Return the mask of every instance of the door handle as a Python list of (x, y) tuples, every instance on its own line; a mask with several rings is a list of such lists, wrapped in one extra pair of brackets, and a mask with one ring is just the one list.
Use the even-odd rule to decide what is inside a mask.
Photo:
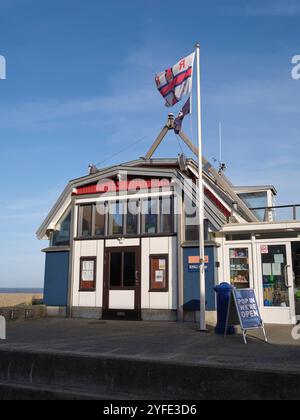
[(287, 289), (290, 289), (291, 287), (288, 283), (288, 270), (290, 267), (290, 265), (285, 265), (284, 268), (284, 273), (285, 285)]
[(135, 273), (135, 280), (139, 280), (139, 272), (138, 269)]

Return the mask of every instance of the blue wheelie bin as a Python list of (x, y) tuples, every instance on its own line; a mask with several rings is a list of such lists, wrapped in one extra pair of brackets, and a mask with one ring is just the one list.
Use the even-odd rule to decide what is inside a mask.
[[(226, 324), (231, 293), (233, 288), (230, 284), (224, 282), (214, 288), (217, 295), (217, 325), (215, 329), (215, 334), (220, 335), (225, 335)], [(227, 331), (227, 335), (234, 335), (236, 332), (234, 326), (228, 326)]]

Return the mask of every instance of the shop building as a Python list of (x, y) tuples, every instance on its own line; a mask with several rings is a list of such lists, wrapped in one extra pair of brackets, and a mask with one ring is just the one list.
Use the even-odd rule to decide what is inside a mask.
[[(173, 129), (173, 120), (170, 116), (167, 124), (145, 158), (102, 169), (91, 167), (88, 175), (70, 182), (61, 195), (37, 232), (38, 238), (49, 241), (49, 246), (43, 250), (46, 256), (44, 298), (49, 314), (76, 317), (117, 319), (195, 321), (199, 312), (199, 258), (197, 200), (197, 162), (180, 155), (177, 159), (153, 159), (152, 156), (167, 131)], [(216, 313), (215, 285), (227, 281), (237, 288), (254, 287), (265, 323), (295, 324), (300, 311), (297, 302), (300, 289), (300, 224), (297, 220), (296, 206), (292, 206), (292, 221), (286, 216), (283, 222), (277, 221), (279, 209), (274, 206), (277, 193), (273, 186), (246, 187), (235, 187), (223, 174), (218, 172), (203, 158), (203, 168), (205, 203), (206, 304), (207, 318), (213, 323)], [(180, 132), (182, 139), (195, 151), (185, 134)]]

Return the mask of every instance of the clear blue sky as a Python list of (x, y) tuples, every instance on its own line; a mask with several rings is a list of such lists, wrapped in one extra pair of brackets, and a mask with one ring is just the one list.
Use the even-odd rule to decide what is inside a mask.
[[(196, 40), (202, 44), (202, 71), (204, 151), (208, 160), (218, 156), (218, 122), (223, 121), (224, 158), (229, 168), (227, 175), (237, 184), (275, 184), (279, 191), (278, 203), (300, 202), (299, 172), (300, 110), (300, 82), (291, 78), (291, 57), (300, 53), (300, 1), (276, 0), (109, 0), (0, 0), (0, 54), (7, 58), (7, 81), (0, 80), (0, 131), (1, 149), (0, 160), (1, 182), (0, 216), (0, 286), (37, 287), (43, 285), (43, 257), (39, 250), (48, 244), (35, 240), (35, 231), (68, 180), (86, 174), (89, 163), (102, 161), (127, 145), (128, 149), (119, 156), (107, 160), (104, 165), (137, 158), (144, 154), (165, 121), (168, 112), (154, 86), (154, 74), (174, 64), (178, 59), (192, 51)], [(180, 151), (176, 138), (170, 135), (160, 151), (160, 156), (177, 155)], [(189, 135), (196, 134), (187, 118), (184, 128)], [(146, 135), (143, 141), (131, 148), (132, 143)]]

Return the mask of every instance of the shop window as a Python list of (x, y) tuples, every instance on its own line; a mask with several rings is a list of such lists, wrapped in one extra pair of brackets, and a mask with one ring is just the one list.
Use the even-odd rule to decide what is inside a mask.
[(249, 255), (249, 251), (247, 247), (243, 248), (229, 248), (230, 268), (230, 280), (232, 285), (237, 288), (250, 288), (250, 276)]
[(96, 258), (94, 257), (84, 257), (86, 258), (81, 258), (80, 263), (80, 291), (95, 291), (96, 289)]
[(265, 246), (261, 246), (261, 255), (263, 279), (264, 301), (264, 307), (289, 307), (290, 305), (289, 299), (288, 278), (288, 270), (286, 250), (286, 245), (267, 245)]
[(150, 292), (167, 292), (168, 290), (169, 279), (168, 278), (168, 255), (151, 255), (150, 258)]
[(53, 234), (51, 245), (54, 246), (66, 246), (70, 244), (71, 226), (71, 212), (68, 213), (68, 214), (58, 227)]

